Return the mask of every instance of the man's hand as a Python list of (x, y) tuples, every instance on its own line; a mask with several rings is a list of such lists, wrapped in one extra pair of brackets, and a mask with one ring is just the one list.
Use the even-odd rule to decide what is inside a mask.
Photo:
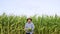
[(31, 32), (33, 30), (30, 28), (28, 28), (28, 31)]
[(30, 32), (33, 30), (31, 28), (27, 28), (23, 30), (26, 30), (24, 31)]

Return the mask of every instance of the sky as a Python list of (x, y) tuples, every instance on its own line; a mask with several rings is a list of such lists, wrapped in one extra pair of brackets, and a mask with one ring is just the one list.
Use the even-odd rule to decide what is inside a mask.
[(58, 15), (60, 16), (60, 0), (0, 0), (0, 15), (4, 13), (4, 12), (8, 15), (19, 15), (17, 16), (24, 15), (31, 16), (36, 14), (37, 15), (48, 15), (48, 16), (57, 14)]

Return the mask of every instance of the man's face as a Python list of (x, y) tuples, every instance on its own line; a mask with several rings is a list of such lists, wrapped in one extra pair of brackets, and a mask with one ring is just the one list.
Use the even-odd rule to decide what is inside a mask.
[(29, 23), (32, 21), (29, 19), (28, 22)]

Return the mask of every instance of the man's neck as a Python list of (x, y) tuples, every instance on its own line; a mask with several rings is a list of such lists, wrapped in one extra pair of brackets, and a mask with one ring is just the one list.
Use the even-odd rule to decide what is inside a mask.
[(29, 25), (31, 22), (28, 22)]

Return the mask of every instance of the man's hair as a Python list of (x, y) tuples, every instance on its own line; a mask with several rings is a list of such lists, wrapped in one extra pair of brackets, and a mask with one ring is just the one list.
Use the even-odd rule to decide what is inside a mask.
[(30, 20), (32, 21), (32, 18), (27, 18), (27, 21)]

